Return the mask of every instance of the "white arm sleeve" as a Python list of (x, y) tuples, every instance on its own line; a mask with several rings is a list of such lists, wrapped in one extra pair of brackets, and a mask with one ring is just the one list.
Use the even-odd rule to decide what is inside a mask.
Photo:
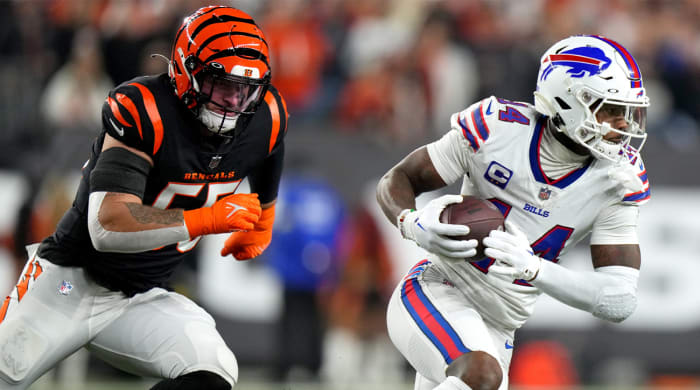
[(453, 129), (447, 133), (440, 139), (427, 145), (427, 150), (430, 158), (436, 170), (446, 184), (451, 184), (462, 178), (468, 170), (468, 158), (466, 154), (468, 149), (464, 138), (459, 131)]
[(607, 207), (602, 210), (597, 217), (593, 227), (590, 244), (595, 245), (637, 244), (638, 244), (637, 227), (639, 212), (639, 206), (618, 203)]
[(136, 253), (143, 252), (189, 239), (189, 234), (185, 225), (180, 226), (133, 232), (117, 232), (106, 230), (100, 223), (98, 217), (99, 211), (106, 193), (107, 192), (94, 192), (90, 194), (89, 201), (87, 223), (90, 236), (93, 245), (96, 250), (102, 252), (129, 253)]
[(613, 322), (621, 322), (634, 312), (637, 302), (637, 284), (640, 270), (624, 266), (610, 266), (600, 267), (591, 272), (575, 272), (555, 263), (543, 260), (537, 277), (531, 283), (552, 297), (568, 305), (591, 313), (596, 317)]

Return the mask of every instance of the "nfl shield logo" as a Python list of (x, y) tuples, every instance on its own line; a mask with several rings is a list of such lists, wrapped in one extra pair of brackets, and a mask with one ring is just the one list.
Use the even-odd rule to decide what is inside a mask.
[(72, 289), (73, 289), (73, 284), (72, 286), (71, 282), (67, 281), (64, 280), (58, 290), (60, 294), (65, 296), (69, 295)]
[(209, 169), (213, 169), (217, 168), (222, 158), (222, 156), (218, 155), (212, 157), (208, 165)]
[(552, 190), (544, 187), (543, 186), (540, 190), (539, 195), (539, 199), (543, 200), (547, 200), (550, 198)]

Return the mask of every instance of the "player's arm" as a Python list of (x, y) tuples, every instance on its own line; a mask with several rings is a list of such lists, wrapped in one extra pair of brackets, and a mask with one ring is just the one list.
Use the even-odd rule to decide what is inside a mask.
[(489, 272), (502, 273), (518, 279), (524, 279), (556, 299), (566, 304), (591, 313), (599, 318), (614, 322), (621, 322), (634, 312), (637, 302), (637, 284), (641, 259), (636, 233), (637, 207), (619, 204), (608, 207), (602, 211), (591, 239), (591, 253), (594, 270), (587, 272), (578, 272), (570, 270), (558, 264), (544, 260), (534, 255), (525, 235), (513, 225), (507, 222), (507, 232), (493, 232), (484, 241), (487, 256), (496, 258), (501, 264), (490, 267)]
[(245, 194), (231, 195), (216, 202), (213, 206), (191, 210), (175, 209), (163, 210), (142, 204), (147, 177), (153, 162), (149, 155), (106, 134), (102, 151), (90, 178), (91, 191), (88, 209), (88, 227), (93, 245), (98, 251), (128, 253), (137, 253), (157, 248), (205, 234), (229, 232), (238, 229), (251, 229), (260, 216), (260, 206), (256, 195)]
[(396, 218), (403, 210), (416, 208), (415, 198), (422, 193), (438, 189), (447, 186), (436, 170), (427, 152), (427, 148), (423, 146), (415, 150), (393, 167), (380, 179), (377, 189), (377, 200), (387, 218), (396, 225)]
[(468, 170), (468, 156), (476, 152), (479, 148), (473, 148), (465, 137), (462, 123), (465, 113), (479, 106), (478, 102), (463, 112), (453, 114), (450, 120), (452, 130), (448, 131), (443, 137), (436, 141), (416, 149), (391, 169), (380, 179), (377, 190), (377, 200), (387, 218), (396, 225), (401, 214), (416, 208), (415, 198), (422, 193), (438, 189), (462, 179)]
[(429, 154), (427, 146), (423, 146), (415, 150), (388, 171), (380, 180), (377, 187), (377, 200), (384, 213), (390, 221), (396, 225), (404, 238), (412, 240), (421, 247), (445, 258), (460, 261), (476, 254), (477, 240), (453, 240), (448, 236), (463, 235), (469, 234), (469, 228), (461, 225), (442, 224), (439, 220), (440, 213), (449, 204), (461, 201), (461, 195), (446, 195), (433, 200), (420, 210), (416, 210), (415, 198), (422, 193), (445, 187), (446, 183), (436, 169)]

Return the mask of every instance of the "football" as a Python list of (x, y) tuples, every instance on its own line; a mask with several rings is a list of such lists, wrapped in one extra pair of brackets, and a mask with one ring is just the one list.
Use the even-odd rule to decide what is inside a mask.
[(482, 239), (488, 236), (491, 230), (504, 229), (504, 217), (497, 207), (492, 202), (473, 196), (463, 196), (462, 202), (450, 204), (443, 210), (440, 216), (440, 222), (444, 223), (465, 225), (470, 228), (470, 233), (465, 236), (456, 236), (455, 239), (464, 240), (476, 239), (479, 243), (476, 256), (468, 260), (473, 261), (479, 260), (485, 257)]

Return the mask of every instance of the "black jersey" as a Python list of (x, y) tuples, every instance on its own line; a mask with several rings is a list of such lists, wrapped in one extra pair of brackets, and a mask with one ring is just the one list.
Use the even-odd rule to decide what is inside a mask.
[(105, 287), (132, 295), (165, 284), (185, 253), (195, 247), (199, 238), (136, 254), (98, 252), (92, 245), (87, 226), (88, 199), (91, 191), (90, 174), (99, 157), (106, 133), (118, 140), (149, 155), (153, 161), (153, 166), (148, 174), (142, 203), (159, 208), (176, 208), (193, 209), (211, 205), (220, 197), (233, 193), (242, 179), (248, 176), (253, 191), (258, 193), (262, 204), (276, 199), (281, 171), (288, 114), (284, 101), (274, 87), (270, 86), (262, 103), (252, 117), (242, 118), (230, 137), (222, 137), (201, 132), (201, 126), (194, 116), (175, 96), (167, 74), (155, 76), (140, 77), (120, 85), (111, 91), (103, 106), (102, 116), (103, 130), (93, 144), (90, 159), (83, 168), (82, 178), (74, 203), (60, 221), (54, 234), (43, 241), (38, 255), (60, 265), (84, 267), (90, 276)]

